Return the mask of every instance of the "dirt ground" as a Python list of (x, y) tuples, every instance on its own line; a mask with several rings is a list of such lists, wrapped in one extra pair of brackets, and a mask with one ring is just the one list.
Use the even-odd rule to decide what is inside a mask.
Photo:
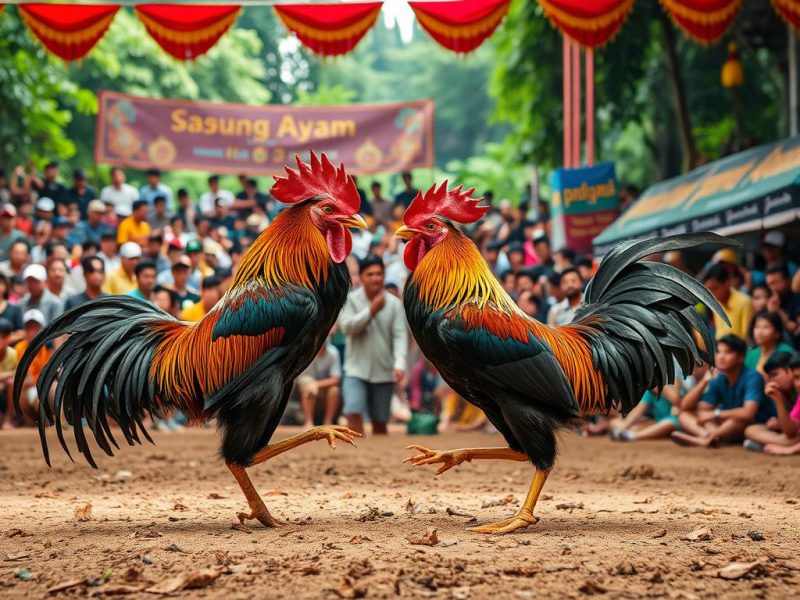
[[(705, 451), (678, 448), (666, 442), (627, 445), (563, 435), (561, 457), (538, 506), (539, 523), (522, 533), (488, 537), (469, 532), (466, 527), (508, 517), (524, 498), (533, 471), (522, 463), (488, 461), (465, 464), (435, 479), (431, 470), (400, 464), (412, 442), (439, 448), (500, 445), (500, 438), (483, 434), (448, 434), (432, 438), (409, 438), (401, 434), (361, 440), (357, 449), (342, 445), (332, 452), (323, 441), (309, 444), (250, 471), (272, 513), (287, 523), (279, 529), (234, 530), (235, 513), (247, 507), (234, 480), (216, 456), (217, 436), (212, 430), (156, 434), (157, 446), (126, 448), (115, 458), (100, 457), (98, 471), (68, 460), (58, 447), (51, 448), (55, 468), (45, 467), (35, 430), (0, 432), (0, 597), (31, 598), (52, 597), (125, 594), (150, 598), (173, 591), (183, 597), (230, 598), (353, 598), (357, 597), (506, 598), (563, 597), (778, 598), (797, 597), (800, 580), (800, 489), (797, 460), (766, 457), (734, 448)], [(409, 541), (431, 541), (430, 530), (436, 530), (437, 545), (418, 545)], [(292, 433), (281, 429), (276, 438)]]

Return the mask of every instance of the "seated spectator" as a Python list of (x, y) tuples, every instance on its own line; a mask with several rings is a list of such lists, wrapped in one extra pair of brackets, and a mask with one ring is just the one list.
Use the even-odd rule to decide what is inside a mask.
[(97, 254), (103, 261), (105, 265), (105, 269), (106, 273), (110, 273), (118, 269), (121, 264), (121, 259), (118, 254), (118, 245), (116, 241), (116, 235), (112, 230), (103, 234), (100, 239), (100, 250)]
[(0, 262), (0, 272), (8, 277), (17, 276), (21, 276), (25, 268), (30, 262), (30, 252), (28, 242), (24, 240), (18, 240), (11, 244), (7, 260)]
[(187, 256), (180, 256), (176, 262), (171, 267), (173, 283), (174, 284), (163, 286), (173, 291), (178, 299), (181, 310), (190, 307), (201, 300), (200, 294), (193, 288), (187, 285), (191, 274), (192, 263)]
[(82, 169), (76, 169), (73, 173), (73, 186), (65, 191), (64, 196), (64, 203), (69, 207), (74, 207), (78, 209), (81, 219), (86, 219), (88, 206), (96, 197), (96, 193), (94, 189), (88, 185), (85, 173)]
[(506, 257), (508, 261), (510, 269), (514, 272), (516, 272), (525, 267), (524, 261), (525, 257), (522, 243), (518, 241), (509, 242), (506, 252)]
[(741, 440), (746, 427), (754, 422), (766, 422), (771, 415), (764, 393), (764, 384), (761, 375), (753, 369), (744, 365), (746, 345), (742, 339), (732, 334), (727, 334), (718, 340), (715, 356), (716, 370), (710, 369), (699, 383), (685, 395), (682, 401), (679, 420), (684, 432), (674, 432), (671, 437), (677, 444), (709, 448), (724, 442), (737, 442)]
[(201, 300), (193, 305), (182, 310), (180, 314), (180, 319), (185, 321), (194, 322), (200, 321), (214, 306), (218, 302), (221, 297), (219, 286), (220, 282), (217, 277), (212, 275), (204, 278), (202, 282), (201, 295)]
[[(341, 364), (339, 351), (327, 341), (320, 349), (314, 360), (296, 380), (294, 385), (299, 396), (303, 411), (306, 429), (311, 429), (317, 424), (334, 424), (334, 420), (340, 404)], [(319, 405), (323, 406), (323, 418), (322, 422), (315, 418)]]
[(136, 280), (136, 287), (126, 295), (150, 302), (152, 299), (152, 293), (156, 286), (156, 278), (157, 274), (155, 265), (151, 262), (139, 262), (136, 266), (134, 271)]
[(723, 308), (730, 321), (731, 325), (727, 325), (715, 312), (713, 318), (715, 337), (718, 340), (731, 333), (741, 339), (746, 339), (753, 312), (750, 298), (739, 290), (733, 289), (729, 272), (721, 262), (710, 266), (702, 281)]
[(135, 268), (139, 261), (142, 253), (141, 248), (136, 242), (127, 242), (121, 246), (119, 251), (120, 265), (117, 269), (108, 273), (103, 287), (103, 291), (112, 295), (122, 295), (132, 291), (136, 288)]
[(122, 245), (130, 241), (135, 242), (143, 246), (146, 244), (151, 228), (146, 219), (149, 211), (149, 203), (145, 200), (136, 200), (133, 204), (131, 214), (122, 220), (119, 224), (117, 231), (117, 240), (118, 244)]
[(547, 324), (551, 326), (563, 326), (571, 323), (574, 318), (576, 310), (580, 307), (583, 302), (583, 282), (577, 270), (573, 268), (568, 268), (561, 272), (559, 282), (559, 286), (564, 296), (564, 299), (550, 308), (547, 317)]
[(520, 309), (527, 315), (532, 318), (537, 319), (540, 317), (542, 302), (540, 298), (533, 293), (533, 291), (527, 290), (519, 294), (517, 303)]
[(148, 236), (147, 241), (143, 249), (140, 262), (150, 262), (154, 264), (158, 274), (170, 268), (171, 264), (162, 251), (164, 241), (164, 237), (162, 233), (158, 231), (153, 231)]
[(553, 258), (555, 265), (555, 271), (562, 272), (567, 269), (575, 266), (574, 264), (577, 254), (574, 249), (567, 247), (562, 247), (554, 253)]
[(513, 298), (517, 298), (516, 285), (516, 276), (515, 272), (509, 269), (500, 274), (499, 279), (504, 290)]
[(14, 331), (14, 325), (6, 319), (0, 318), (0, 410), (4, 410), (4, 415), (2, 423), (2, 429), (8, 429), (16, 426), (15, 419), (15, 410), (13, 404), (13, 384), (17, 362), (17, 354), (15, 349), (10, 347), (11, 341), (11, 336)]
[(107, 295), (102, 289), (105, 277), (104, 261), (98, 256), (85, 256), (81, 261), (81, 265), (85, 282), (85, 291), (68, 297), (65, 303), (65, 310), (70, 310), (87, 302), (96, 298), (102, 297)]
[(11, 338), (12, 345), (20, 340), (24, 337), (22, 316), (22, 312), (18, 306), (9, 302), (10, 292), (10, 283), (9, 278), (0, 273), (0, 319), (4, 319), (10, 322), (13, 327)]
[(0, 209), (0, 259), (4, 260), (8, 258), (9, 253), (12, 243), (19, 241), (26, 241), (26, 237), (25, 233), (16, 228), (16, 222), (17, 212), (14, 206), (10, 204), (5, 204)]
[(153, 304), (154, 304), (169, 314), (176, 318), (178, 318), (181, 308), (180, 300), (177, 294), (172, 290), (163, 286), (156, 285), (151, 296)]
[(785, 330), (792, 336), (796, 333), (800, 324), (800, 295), (791, 291), (791, 278), (789, 268), (785, 263), (770, 266), (766, 272), (766, 282), (771, 294), (767, 304), (767, 310), (777, 313), (783, 322)]
[(47, 261), (47, 289), (63, 302), (69, 297), (75, 294), (75, 290), (66, 283), (69, 272), (66, 262), (60, 258), (53, 257)]
[(763, 451), (767, 445), (784, 447), (800, 444), (800, 399), (797, 395), (797, 386), (800, 382), (800, 356), (787, 352), (775, 351), (764, 364), (766, 379), (765, 394), (774, 404), (777, 416), (771, 418), (765, 423), (759, 423), (748, 426), (744, 433), (745, 437), (744, 448), (753, 451)]
[(147, 218), (148, 223), (153, 230), (163, 231), (170, 226), (170, 216), (168, 210), (168, 201), (166, 197), (162, 195), (157, 195), (153, 200), (152, 210), (150, 212)]
[(791, 354), (795, 350), (792, 346), (782, 341), (784, 333), (782, 318), (776, 313), (767, 311), (762, 311), (755, 314), (751, 325), (749, 338), (754, 340), (755, 346), (747, 350), (744, 365), (753, 368), (765, 375), (763, 366), (773, 352), (786, 352)]
[[(39, 408), (39, 402), (36, 385), (39, 376), (52, 355), (53, 351), (51, 344), (47, 344), (41, 348), (32, 362), (21, 390), (20, 399), (20, 406), (23, 418), (25, 424), (32, 425), (37, 417)], [(29, 309), (23, 316), (25, 337), (14, 346), (18, 361), (22, 359), (29, 344), (46, 324), (45, 317), (39, 309)]]
[(770, 295), (769, 288), (764, 284), (758, 284), (753, 287), (750, 294), (753, 312), (756, 313), (767, 310), (767, 305)]
[(46, 268), (40, 264), (32, 264), (25, 268), (23, 275), (27, 292), (20, 300), (18, 304), (21, 311), (25, 313), (32, 309), (38, 309), (44, 317), (44, 326), (63, 313), (63, 302), (46, 287), (47, 277)]
[(594, 268), (593, 261), (589, 258), (585, 256), (576, 257), (574, 264), (585, 283), (588, 283), (594, 275)]
[(680, 424), (678, 416), (681, 399), (678, 386), (665, 386), (660, 396), (651, 390), (646, 391), (641, 401), (624, 417), (618, 417), (611, 420), (610, 424), (611, 428), (610, 435), (613, 440), (627, 442), (660, 439), (669, 437), (674, 431), (680, 430)]
[(161, 171), (157, 168), (149, 168), (146, 172), (147, 181), (145, 185), (141, 186), (139, 193), (140, 198), (147, 201), (154, 208), (159, 198), (163, 198), (163, 205), (171, 205), (173, 200), (172, 189), (161, 181)]

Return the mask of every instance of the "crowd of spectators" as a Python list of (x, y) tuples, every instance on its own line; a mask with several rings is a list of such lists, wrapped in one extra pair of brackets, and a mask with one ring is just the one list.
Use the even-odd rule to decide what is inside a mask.
[[(17, 422), (10, 402), (15, 364), (34, 335), (62, 312), (107, 294), (127, 294), (152, 302), (183, 321), (199, 321), (225, 293), (241, 255), (283, 207), (252, 178), (240, 175), (238, 192), (223, 189), (217, 176), (208, 177), (208, 190), (195, 199), (185, 188), (174, 191), (162, 182), (158, 169), (148, 170), (142, 187), (127, 184), (125, 170), (111, 169), (109, 184), (96, 193), (81, 170), (74, 171), (70, 186), (61, 183), (57, 163), (48, 163), (40, 177), (34, 169), (18, 167), (7, 177), (0, 171), (0, 372), (4, 428), (32, 422), (36, 401), (35, 379), (50, 357), (46, 347), (35, 360), (23, 388), (25, 423)], [(796, 353), (800, 328), (800, 272), (786, 252), (786, 240), (780, 231), (768, 231), (762, 239), (758, 268), (745, 269), (742, 257), (728, 249), (718, 252), (697, 272), (689, 271), (687, 258), (675, 252), (653, 257), (699, 277), (722, 305), (731, 320), (730, 326), (703, 307), (717, 342), (714, 368), (680, 374), (660, 396), (650, 390), (631, 414), (594, 418), (575, 429), (582, 435), (608, 435), (621, 442), (671, 437), (678, 444), (709, 448), (734, 441), (751, 450), (782, 454), (800, 452), (800, 354)], [(370, 229), (354, 231), (352, 254), (347, 260), (354, 287), (328, 342), (297, 381), (285, 422), (309, 426), (345, 419), (351, 428), (361, 431), (368, 422), (374, 434), (386, 433), (389, 421), (407, 421), (408, 431), (431, 432), (444, 428), (492, 430), (484, 415), (458, 397), (419, 352), (407, 330), (400, 298), (408, 275), (402, 259), (402, 243), (392, 235), (417, 191), (410, 173), (402, 173), (402, 185), (391, 195), (376, 181), (369, 184), (369, 193), (360, 185), (362, 213)], [(467, 231), (499, 280), (524, 313), (552, 326), (568, 324), (583, 301), (583, 291), (596, 266), (594, 257), (566, 248), (553, 248), (546, 202), (495, 200), (489, 191), (483, 194), (492, 209)], [(167, 429), (180, 428), (180, 415), (161, 415), (155, 426)]]

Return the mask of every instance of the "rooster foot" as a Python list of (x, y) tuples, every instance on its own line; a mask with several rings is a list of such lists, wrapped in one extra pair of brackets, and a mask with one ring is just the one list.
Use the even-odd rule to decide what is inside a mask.
[(419, 445), (411, 445), (406, 448), (417, 451), (421, 454), (407, 458), (402, 462), (409, 462), (415, 467), (439, 463), (443, 465), (436, 470), (435, 475), (439, 475), (452, 468), (466, 461), (471, 460), (467, 450), (460, 450), (438, 451), (432, 450)]
[(470, 531), (483, 534), (506, 534), (525, 529), (538, 522), (538, 518), (527, 512), (522, 511), (513, 517), (498, 522), (471, 528)]
[(361, 436), (361, 434), (344, 426), (326, 425), (312, 429), (308, 432), (316, 440), (326, 439), (331, 449), (336, 449), (336, 440), (341, 440), (351, 445), (356, 446), (354, 439)]
[(245, 520), (257, 520), (266, 527), (270, 528), (279, 527), (282, 523), (273, 517), (266, 508), (265, 506), (261, 506), (260, 508), (254, 509), (248, 514), (240, 511), (237, 515), (239, 522), (243, 525), (245, 524)]

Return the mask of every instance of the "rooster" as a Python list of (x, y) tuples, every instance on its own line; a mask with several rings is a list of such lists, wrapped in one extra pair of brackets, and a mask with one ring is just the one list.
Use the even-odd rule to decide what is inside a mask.
[(215, 418), (222, 435), (220, 454), (248, 500), (250, 513), (239, 513), (238, 520), (256, 519), (268, 528), (277, 525), (252, 483), (245, 469), (307, 442), (325, 439), (333, 449), (337, 439), (352, 444), (357, 433), (343, 427), (320, 427), (270, 445), (270, 440), (282, 417), (295, 377), (311, 363), (335, 322), (350, 289), (350, 276), (344, 261), (353, 246), (349, 228), (366, 228), (359, 214), (360, 198), (355, 185), (342, 166), (335, 168), (323, 153), (320, 160), (312, 151), (310, 165), (297, 158), (298, 171), (286, 167), (286, 177), (277, 177), (271, 195), (290, 206), (282, 211), (242, 256), (229, 290), (204, 318), (195, 324), (182, 323), (150, 303), (124, 295), (101, 298), (71, 310), (49, 324), (34, 339), (17, 367), (14, 394), (18, 412), (22, 381), (39, 349), (56, 338), (67, 336), (45, 366), (36, 385), (43, 400), (55, 382), (52, 407), (44, 400), (39, 403), (37, 422), (45, 460), (50, 465), (45, 426), (54, 424), (61, 445), (69, 456), (61, 419), (72, 425), (78, 451), (96, 468), (81, 421), (84, 417), (98, 446), (109, 456), (117, 445), (108, 422), (114, 419), (129, 446), (140, 442), (139, 433), (152, 442), (142, 422), (146, 415), (173, 409), (182, 410), (195, 425)]
[(582, 417), (607, 413), (613, 406), (627, 414), (649, 388), (660, 390), (675, 379), (673, 357), (686, 374), (696, 364), (712, 362), (713, 344), (706, 325), (694, 308), (701, 301), (725, 319), (724, 311), (708, 290), (691, 277), (666, 264), (637, 261), (654, 253), (687, 248), (707, 243), (728, 244), (731, 240), (709, 233), (621, 243), (607, 255), (585, 292), (585, 302), (569, 326), (549, 327), (527, 316), (518, 308), (494, 276), (474, 243), (452, 224), (475, 222), (489, 209), (459, 187), (449, 192), (445, 184), (417, 194), (404, 215), (404, 222), (395, 235), (407, 241), (403, 261), (412, 272), (403, 295), (409, 325), (423, 353), (434, 363), (447, 383), (464, 398), (481, 409), (505, 439), (509, 447), (436, 451), (420, 446), (409, 446), (419, 453), (406, 460), (417, 466), (441, 463), (437, 475), (465, 461), (477, 459), (529, 460), (537, 471), (521, 510), (512, 518), (473, 529), (480, 533), (509, 533), (535, 524), (534, 509), (540, 492), (556, 460), (556, 431)]

